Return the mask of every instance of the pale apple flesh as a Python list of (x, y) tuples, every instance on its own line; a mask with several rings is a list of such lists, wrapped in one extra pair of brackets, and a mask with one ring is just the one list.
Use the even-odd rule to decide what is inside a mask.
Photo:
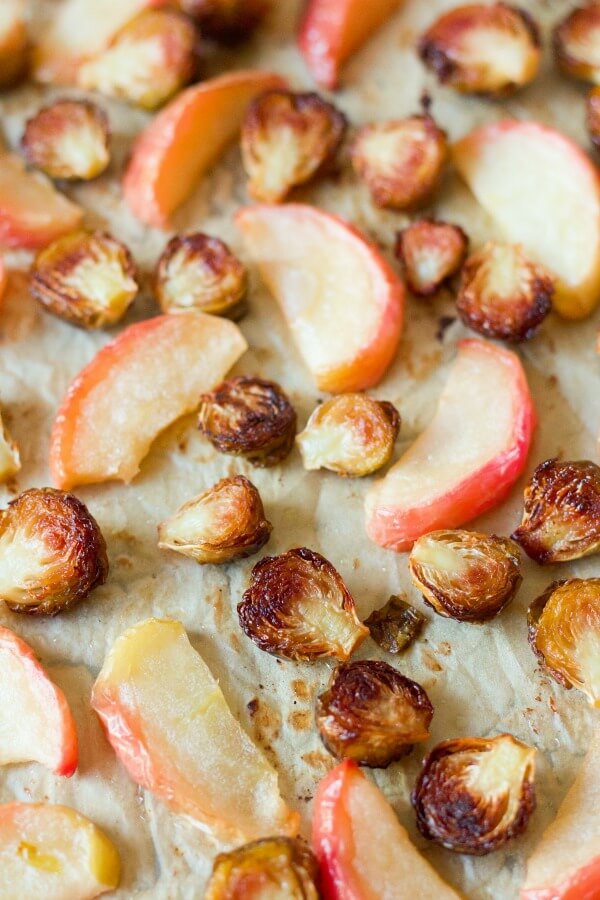
[(401, 0), (310, 0), (300, 27), (298, 38), (298, 45), (308, 67), (318, 84), (331, 89), (337, 86), (341, 66), (355, 51), (359, 50), (372, 34), (399, 8)]
[(4, 898), (51, 900), (90, 900), (117, 887), (120, 879), (120, 860), (116, 849), (103, 832), (89, 820), (71, 808), (45, 803), (8, 803), (0, 806), (0, 896)]
[(544, 833), (528, 862), (526, 877), (520, 894), (521, 900), (592, 900), (600, 895), (600, 776), (598, 772), (598, 760), (600, 752), (600, 728), (595, 725), (588, 751), (574, 782), (564, 799), (554, 820)]
[(259, 205), (242, 209), (236, 216), (237, 225), (241, 229), (249, 256), (281, 308), (302, 357), (320, 390), (336, 393), (364, 390), (380, 382), (395, 355), (402, 330), (404, 286), (375, 246), (369, 243), (358, 231), (339, 218), (310, 206), (290, 203), (283, 205)]
[(586, 154), (570, 140), (552, 129), (537, 123), (506, 120), (483, 126), (470, 133), (455, 144), (452, 153), (457, 169), (479, 202), (491, 215), (507, 239), (513, 243), (521, 244), (534, 260), (545, 266), (558, 277), (557, 289), (553, 302), (557, 312), (568, 319), (579, 319), (591, 313), (600, 299), (600, 174)]
[(182, 92), (154, 118), (136, 141), (123, 183), (124, 197), (134, 215), (145, 224), (160, 228), (166, 227), (172, 214), (189, 195), (205, 171), (214, 164), (239, 133), (244, 115), (249, 104), (256, 96), (270, 89), (286, 87), (282, 77), (269, 72), (240, 70), (205, 81)]
[(100, 717), (111, 745), (134, 781), (154, 793), (173, 810), (190, 817), (201, 827), (222, 840), (242, 842), (277, 834), (295, 835), (299, 817), (287, 808), (279, 792), (276, 772), (243, 730), (231, 712), (218, 683), (199, 654), (192, 648), (181, 622), (151, 619), (131, 628), (118, 638), (108, 655), (93, 690), (92, 705)]
[(313, 849), (321, 868), (321, 887), (324, 900), (380, 900), (385, 897), (401, 900), (432, 898), (436, 900), (459, 900), (459, 895), (446, 884), (412, 844), (406, 831), (399, 822), (392, 808), (378, 788), (363, 775), (355, 762), (346, 759), (330, 772), (318, 785), (313, 814)]
[(498, 504), (508, 493), (525, 466), (536, 422), (533, 403), (524, 371), (516, 354), (484, 340), (466, 339), (459, 344), (458, 354), (451, 367), (433, 419), (425, 430), (387, 474), (371, 488), (366, 500), (367, 533), (378, 545), (399, 551), (408, 550), (417, 538), (433, 530), (458, 527)]
[(75, 724), (64, 694), (50, 679), (27, 643), (6, 627), (0, 626), (0, 765), (33, 761), (38, 762), (59, 775), (70, 777), (76, 771), (78, 759), (77, 738)]
[(200, 396), (218, 384), (248, 347), (238, 327), (226, 319), (195, 312), (177, 316), (163, 315), (128, 327), (113, 341), (102, 348), (95, 357), (72, 382), (57, 414), (50, 441), (50, 468), (55, 485), (64, 489), (74, 485), (112, 480), (130, 481), (139, 471), (139, 465), (158, 434), (179, 417), (194, 410), (198, 406)]

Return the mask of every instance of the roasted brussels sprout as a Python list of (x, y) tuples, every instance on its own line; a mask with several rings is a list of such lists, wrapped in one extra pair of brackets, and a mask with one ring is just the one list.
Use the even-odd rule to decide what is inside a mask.
[(252, 842), (227, 853), (220, 854), (216, 857), (203, 900), (319, 900), (320, 895), (316, 886), (318, 879), (318, 866), (313, 854), (300, 840), (281, 837), (272, 837)]
[(13, 612), (53, 616), (73, 606), (82, 600), (95, 588), (105, 582), (108, 572), (108, 562), (105, 542), (98, 525), (84, 504), (71, 494), (48, 488), (33, 488), (21, 494), (0, 512), (0, 597)]
[(344, 476), (362, 477), (375, 472), (390, 460), (400, 427), (400, 415), (390, 402), (376, 400), (364, 394), (352, 393), (334, 397), (316, 408), (311, 415), (305, 428), (296, 439), (303, 459), (304, 467), (309, 470), (325, 468)]
[(106, 115), (100, 107), (90, 101), (76, 100), (59, 100), (39, 111), (27, 121), (21, 141), (23, 153), (28, 162), (54, 179), (89, 180), (99, 176), (110, 163), (109, 142), (109, 123)]
[(179, 7), (196, 21), (200, 27), (201, 34), (206, 37), (227, 42), (234, 42), (248, 37), (264, 18), (270, 7), (270, 0), (178, 0)]
[(120, 99), (151, 111), (163, 104), (194, 77), (197, 65), (198, 34), (194, 25), (189, 19), (174, 10), (156, 9), (142, 12), (128, 23), (116, 34), (108, 48), (81, 66), (78, 75), (79, 86), (84, 89), (97, 91), (102, 94)]
[(426, 203), (439, 184), (448, 154), (446, 135), (429, 115), (416, 115), (406, 119), (366, 125), (359, 130), (351, 148), (352, 163), (357, 175), (365, 182), (375, 204), (380, 207), (395, 209), (412, 209)]
[(417, 683), (405, 677), (387, 663), (375, 660), (361, 660), (340, 665), (335, 671), (327, 691), (318, 697), (316, 715), (317, 725), (325, 747), (339, 759), (348, 758), (368, 767), (384, 767), (409, 753), (415, 742), (426, 740), (429, 736), (429, 728), (433, 714), (433, 707), (424, 689)]
[(431, 219), (421, 219), (413, 222), (396, 235), (395, 253), (398, 259), (402, 262), (408, 287), (414, 293), (420, 296), (429, 296), (435, 292), (453, 275), (459, 270), (465, 258), (468, 247), (468, 239), (464, 231), (458, 226)]
[(245, 297), (247, 286), (247, 270), (222, 240), (202, 233), (175, 236), (169, 241), (158, 262), (155, 283), (157, 298), (164, 313), (194, 310), (226, 317), (237, 321), (246, 311)]
[(463, 267), (461, 282), (456, 303), (458, 313), (466, 326), (487, 337), (519, 342), (532, 338), (550, 311), (555, 287), (555, 280), (549, 272), (526, 256), (521, 246), (491, 241), (467, 259)]
[(523, 519), (521, 525), (513, 532), (512, 537), (530, 557), (540, 564), (563, 562), (574, 560), (600, 551), (600, 467), (590, 461), (562, 461), (550, 458), (537, 466), (525, 489)]
[(419, 829), (423, 836), (455, 852), (477, 855), (484, 855), (495, 850), (524, 831), (535, 808), (534, 776), (536, 751), (506, 733), (492, 738), (461, 738), (440, 742), (426, 758), (411, 797)]
[(253, 555), (268, 541), (273, 527), (266, 519), (260, 494), (254, 485), (243, 475), (231, 478), (225, 478), (197, 497), (184, 504), (158, 528), (159, 548), (176, 551), (201, 563), (221, 564)]
[(483, 622), (495, 617), (513, 598), (522, 580), (520, 572), (520, 558), (518, 548), (511, 540), (493, 535), (461, 530), (440, 530), (424, 535), (414, 543), (409, 559), (410, 574), (415, 585), (422, 592), (425, 600), (440, 615), (467, 622)]
[(380, 609), (375, 611), (365, 620), (365, 624), (369, 629), (371, 638), (383, 649), (390, 653), (396, 654), (406, 651), (419, 634), (426, 621), (425, 616), (399, 596), (392, 595), (386, 605)]
[(324, 657), (333, 657), (345, 662), (354, 650), (368, 635), (368, 630), (358, 619), (353, 599), (336, 569), (321, 555), (306, 548), (296, 548), (276, 557), (265, 557), (256, 564), (252, 571), (250, 585), (237, 609), (241, 626), (247, 636), (261, 649), (274, 655), (294, 660), (310, 661)]
[(138, 291), (135, 266), (128, 248), (110, 234), (99, 231), (78, 230), (59, 238), (39, 253), (33, 265), (30, 276), (30, 292), (47, 311), (78, 326), (89, 329), (112, 326), (123, 317)]
[(271, 90), (256, 98), (249, 106), (242, 125), (241, 143), (244, 166), (250, 179), (247, 189), (254, 199), (269, 202), (282, 201), (293, 187), (306, 183), (331, 163), (343, 139), (347, 125), (345, 116), (334, 106), (315, 93), (295, 93), (284, 90)]
[(578, 6), (569, 13), (556, 27), (553, 34), (553, 44), (555, 59), (561, 71), (568, 76), (600, 85), (600, 5), (596, 2), (589, 2)]
[(280, 462), (291, 452), (296, 432), (296, 413), (284, 392), (273, 382), (251, 377), (239, 376), (223, 382), (211, 392), (202, 396), (199, 414), (199, 429), (206, 436), (219, 452), (242, 456), (257, 466), (268, 467)]
[(586, 100), (586, 125), (588, 133), (593, 144), (596, 149), (600, 151), (600, 86), (592, 89), (589, 93)]
[(21, 467), (20, 455), (19, 450), (16, 444), (12, 439), (8, 431), (3, 423), (1, 413), (0, 415), (0, 482), (5, 482), (19, 471)]
[(507, 97), (533, 80), (538, 72), (540, 57), (540, 37), (537, 25), (527, 11), (504, 3), (472, 4), (455, 7), (439, 17), (422, 36), (418, 45), (418, 52), (423, 62), (436, 76), (439, 82), (463, 93), (479, 94), (491, 97)]
[(22, 0), (2, 0), (0, 7), (0, 89), (11, 88), (24, 77), (27, 71), (28, 63), (28, 36), (25, 15), (25, 5)]
[(557, 682), (566, 688), (576, 687), (586, 695), (593, 706), (600, 707), (600, 668), (598, 662), (600, 658), (600, 578), (572, 579), (553, 583), (529, 608), (528, 620), (530, 645), (544, 667)]

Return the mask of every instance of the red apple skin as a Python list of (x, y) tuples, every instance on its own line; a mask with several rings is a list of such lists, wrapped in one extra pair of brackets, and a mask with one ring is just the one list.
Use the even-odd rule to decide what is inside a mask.
[(144, 224), (158, 228), (166, 228), (172, 213), (184, 201), (206, 169), (210, 167), (238, 134), (246, 108), (253, 98), (270, 89), (287, 87), (285, 81), (278, 75), (268, 72), (242, 70), (232, 72), (187, 88), (161, 110), (137, 139), (123, 182), (124, 197), (133, 214)]
[(408, 509), (381, 507), (371, 512), (367, 519), (367, 532), (371, 540), (383, 547), (399, 552), (408, 551), (419, 537), (433, 530), (459, 527), (496, 506), (507, 496), (515, 482), (524, 470), (537, 422), (536, 414), (524, 371), (517, 355), (494, 344), (479, 339), (465, 339), (459, 343), (459, 352), (477, 346), (482, 352), (495, 354), (501, 357), (512, 372), (519, 403), (514, 422), (511, 444), (506, 450), (470, 476), (466, 478), (434, 503), (428, 503)]
[(329, 89), (335, 89), (338, 83), (339, 71), (345, 60), (361, 47), (368, 39), (398, 8), (400, 0), (310, 0), (299, 30), (298, 45), (309, 69), (318, 84)]
[(320, 887), (325, 900), (362, 900), (361, 889), (351, 865), (351, 851), (353, 840), (350, 819), (346, 812), (344, 796), (351, 786), (352, 780), (357, 777), (363, 777), (356, 762), (348, 759), (340, 763), (319, 783), (315, 798), (312, 825), (312, 835), (313, 851), (319, 863), (320, 871)]
[[(54, 708), (57, 712), (57, 717), (60, 724), (60, 734), (47, 737), (54, 739), (61, 752), (51, 769), (59, 776), (70, 777), (75, 773), (78, 763), (78, 748), (76, 728), (71, 712), (63, 692), (52, 682), (39, 662), (30, 646), (7, 627), (0, 626), (0, 655), (6, 655), (13, 658), (15, 666), (20, 665), (35, 688), (39, 701), (42, 716), (45, 710)], [(46, 765), (45, 759), (35, 759), (32, 755), (32, 759)], [(14, 714), (18, 715), (20, 711), (16, 710)]]
[(572, 874), (568, 879), (553, 887), (524, 889), (520, 892), (520, 900), (596, 900), (600, 895), (600, 854), (596, 859)]

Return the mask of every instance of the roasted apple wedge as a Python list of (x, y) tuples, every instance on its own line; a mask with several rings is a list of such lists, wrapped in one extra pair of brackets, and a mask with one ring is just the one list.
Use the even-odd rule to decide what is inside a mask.
[(76, 770), (78, 757), (75, 724), (63, 692), (52, 682), (27, 643), (6, 627), (0, 626), (0, 765), (35, 761), (47, 767), (58, 775), (70, 777)]
[(452, 365), (433, 419), (425, 430), (383, 479), (372, 487), (366, 499), (367, 531), (372, 540), (384, 547), (398, 551), (407, 550), (420, 536), (436, 529), (455, 528), (483, 513), (503, 499), (525, 466), (535, 424), (535, 412), (525, 375), (518, 357), (513, 353), (480, 339), (467, 339), (460, 342), (458, 354)]
[(117, 887), (120, 880), (120, 860), (117, 850), (105, 834), (89, 820), (71, 808), (47, 803), (15, 803), (0, 804), (0, 895), (4, 898), (39, 898), (45, 900), (90, 900)]
[(81, 220), (83, 213), (80, 207), (73, 203), (55, 189), (51, 182), (43, 174), (27, 172), (21, 159), (14, 154), (0, 153), (0, 246), (34, 249), (43, 247), (63, 234), (76, 228)]
[[(453, 148), (453, 159), (459, 172), (477, 199), (497, 223), (509, 242), (522, 245), (526, 253), (556, 276), (558, 280), (553, 305), (557, 312), (569, 319), (583, 318), (593, 310), (600, 298), (600, 176), (589, 158), (570, 140), (551, 128), (529, 121), (504, 120), (478, 128), (457, 142)], [(565, 176), (557, 179), (557, 171)]]
[(118, 638), (107, 657), (93, 689), (92, 705), (100, 717), (115, 752), (135, 782), (153, 792), (172, 809), (190, 817), (221, 840), (241, 842), (279, 834), (296, 834), (299, 816), (287, 808), (279, 793), (276, 773), (235, 719), (218, 684), (201, 657), (192, 647), (180, 622), (151, 619), (129, 629)]
[(134, 215), (147, 225), (165, 228), (172, 213), (188, 196), (201, 176), (218, 158), (239, 132), (246, 109), (251, 101), (266, 90), (284, 87), (284, 81), (277, 75), (267, 72), (247, 70), (229, 73), (188, 88), (167, 105), (151, 122), (136, 142), (123, 184), (125, 198)]
[(387, 800), (374, 783), (366, 779), (354, 761), (346, 760), (333, 769), (319, 784), (315, 799), (312, 831), (313, 849), (321, 868), (321, 889), (324, 900), (381, 900), (386, 897), (398, 900), (412, 900), (430, 898), (437, 900), (459, 900), (459, 895), (447, 885), (415, 848)]
[(280, 305), (299, 350), (319, 389), (336, 393), (366, 389), (380, 382), (396, 351), (402, 326), (404, 291), (402, 283), (376, 248), (351, 226), (333, 215), (303, 204), (287, 204), (283, 206), (259, 205), (242, 209), (237, 215), (236, 221), (243, 234), (248, 252), (269, 289)]
[(139, 470), (139, 465), (156, 436), (171, 423), (197, 406), (202, 393), (214, 387), (248, 347), (237, 326), (225, 319), (194, 312), (183, 315), (165, 315), (129, 326), (112, 342), (104, 346), (72, 382), (58, 412), (51, 436), (50, 467), (55, 484), (61, 487), (112, 480), (130, 481)]
[(595, 725), (587, 753), (579, 769), (575, 780), (560, 806), (556, 817), (544, 833), (528, 861), (525, 881), (520, 892), (520, 900), (593, 900), (600, 895), (600, 779), (598, 773), (598, 760), (600, 753), (600, 727)]
[(401, 0), (372, 0), (366, 3), (362, 0), (310, 0), (301, 23), (298, 39), (298, 46), (312, 75), (318, 84), (331, 89), (337, 86), (341, 66), (353, 53), (361, 48), (371, 35), (385, 23), (399, 7)]

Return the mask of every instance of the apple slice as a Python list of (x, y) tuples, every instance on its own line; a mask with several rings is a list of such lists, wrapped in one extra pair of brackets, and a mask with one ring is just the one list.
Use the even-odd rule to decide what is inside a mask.
[(112, 480), (130, 481), (139, 471), (139, 465), (157, 435), (179, 417), (194, 410), (199, 404), (201, 395), (216, 386), (247, 348), (246, 342), (236, 325), (225, 319), (196, 312), (188, 312), (183, 315), (163, 315), (127, 327), (115, 340), (104, 346), (72, 382), (57, 414), (50, 441), (50, 468), (55, 484), (64, 489), (74, 485)]
[(532, 257), (555, 274), (558, 279), (557, 290), (553, 301), (556, 311), (566, 318), (577, 319), (589, 315), (600, 298), (600, 175), (590, 159), (570, 140), (552, 129), (534, 122), (505, 120), (476, 129), (454, 145), (453, 156), (456, 167), (480, 203), (493, 217), (511, 243), (522, 244)]
[(399, 7), (400, 0), (317, 0), (310, 0), (300, 27), (298, 38), (298, 45), (308, 67), (318, 84), (330, 89), (336, 88), (338, 81), (339, 71), (343, 63), (368, 40), (371, 34), (379, 28)]
[(161, 228), (166, 226), (172, 213), (187, 198), (202, 175), (222, 154), (239, 133), (244, 115), (250, 102), (266, 90), (285, 87), (283, 79), (273, 73), (249, 70), (229, 73), (193, 86), (182, 92), (154, 118), (136, 142), (123, 184), (125, 198), (133, 213), (145, 224)]
[(52, 682), (28, 645), (8, 628), (0, 626), (0, 765), (33, 761), (41, 763), (59, 775), (71, 777), (77, 768), (78, 755), (75, 724), (63, 692)]
[(312, 835), (313, 849), (321, 868), (321, 888), (324, 900), (381, 900), (388, 897), (397, 900), (413, 900), (431, 898), (438, 900), (459, 900), (459, 895), (446, 884), (412, 844), (406, 831), (399, 822), (392, 808), (375, 784), (366, 779), (354, 761), (345, 760), (334, 768), (320, 783), (317, 790), (313, 812)]
[(0, 897), (24, 900), (89, 900), (117, 887), (120, 879), (120, 860), (116, 849), (103, 832), (87, 818), (68, 807), (45, 803), (15, 803), (0, 804)]
[(13, 248), (42, 248), (65, 233), (76, 228), (82, 219), (83, 213), (82, 209), (57, 191), (49, 180), (40, 173), (33, 173), (26, 171), (23, 161), (16, 155), (0, 152), (0, 245)]
[(220, 840), (241, 842), (278, 834), (297, 834), (299, 816), (287, 808), (279, 792), (276, 773), (233, 716), (219, 686), (203, 660), (190, 644), (182, 624), (173, 620), (150, 619), (129, 629), (118, 638), (107, 657), (92, 691), (92, 705), (100, 717), (112, 747), (134, 781), (153, 792), (173, 810), (189, 816)]
[(451, 367), (433, 419), (425, 430), (386, 475), (370, 489), (366, 501), (367, 531), (372, 540), (384, 547), (400, 551), (408, 550), (417, 538), (433, 530), (458, 527), (493, 507), (505, 497), (525, 466), (536, 422), (535, 413), (525, 374), (517, 354), (480, 339), (468, 339), (460, 342), (457, 356)]
[(279, 303), (303, 358), (320, 390), (336, 393), (362, 390), (378, 384), (396, 353), (402, 327), (404, 296), (403, 284), (376, 248), (354, 228), (339, 218), (310, 206), (292, 203), (283, 205), (259, 205), (243, 209), (236, 215), (236, 221), (243, 234), (248, 252), (268, 287)]
[(556, 818), (548, 828), (528, 861), (526, 878), (520, 894), (521, 900), (593, 900), (600, 897), (600, 776), (598, 770), (598, 759), (600, 755), (600, 728), (597, 724), (594, 729), (587, 753), (574, 782), (559, 808)]

